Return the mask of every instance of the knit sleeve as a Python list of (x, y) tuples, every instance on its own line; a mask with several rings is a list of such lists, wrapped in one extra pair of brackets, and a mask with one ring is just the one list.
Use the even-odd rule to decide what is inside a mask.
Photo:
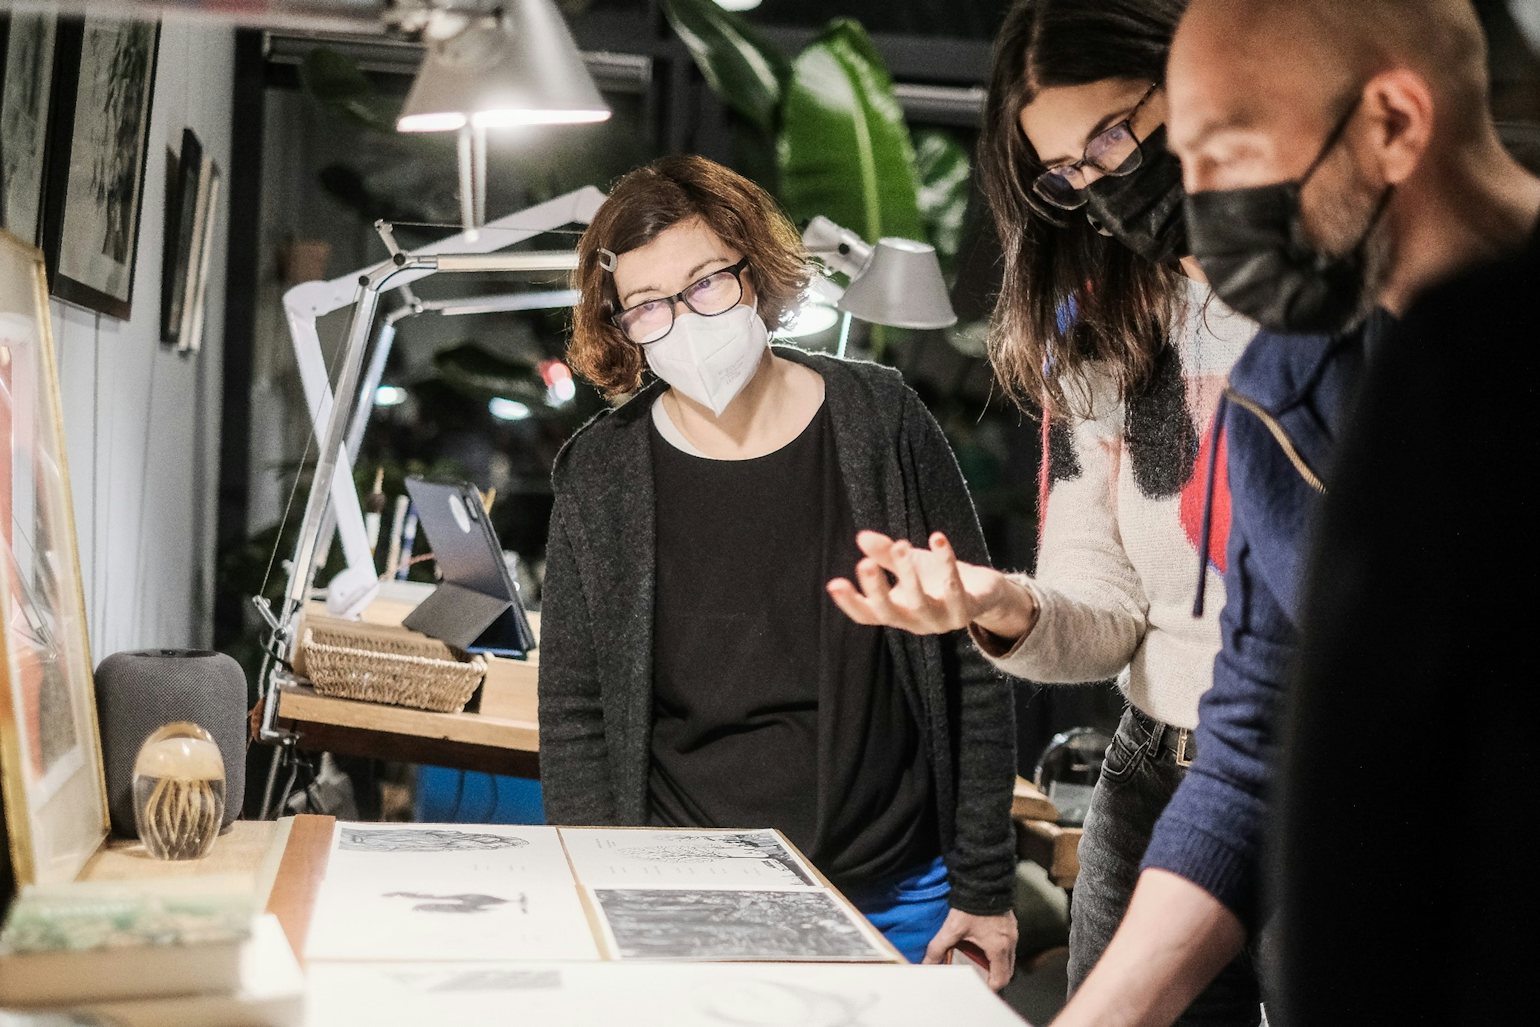
[[(1016, 860), (1014, 834), (1010, 818), (1011, 795), (1016, 769), (1014, 687), (987, 664), (960, 629), (938, 638), (948, 720), (953, 721), (951, 755), (955, 768), (956, 805), (950, 844), (944, 854), (952, 882), (951, 906), (976, 915), (999, 915), (1012, 907)], [(987, 563), (989, 556), (970, 496), (955, 457), (938, 424), (913, 393), (908, 394), (903, 428), (911, 463), (923, 487), (915, 491), (923, 528), (912, 541), (921, 545), (931, 531), (944, 531), (963, 560)]]
[(1102, 681), (1116, 676), (1130, 662), (1147, 629), (1149, 604), (1140, 578), (1125, 552), (1117, 502), (1119, 466), (1123, 454), (1120, 412), (1080, 422), (1074, 429), (1074, 451), (1079, 471), (1054, 482), (1049, 495), (1036, 574), (1014, 576), (1036, 599), (1040, 613), (1033, 630), (1004, 653), (974, 630), (974, 640), (998, 668), (1011, 675), (1039, 683), (1076, 683)]
[(590, 614), (566, 521), (569, 511), (560, 494), (552, 515), (542, 602), (538, 704), (541, 780), (548, 823), (588, 825), (611, 823), (616, 818), (608, 771), (608, 750)]

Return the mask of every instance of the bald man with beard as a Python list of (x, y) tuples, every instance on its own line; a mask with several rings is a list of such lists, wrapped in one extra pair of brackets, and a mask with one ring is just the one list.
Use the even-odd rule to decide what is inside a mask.
[[(1446, 764), (1490, 736), (1527, 753), (1534, 720), (1512, 712), (1533, 707), (1533, 636), (1526, 609), (1498, 600), (1505, 577), (1534, 581), (1533, 513), (1514, 498), (1534, 469), (1540, 286), (1540, 183), (1505, 152), (1488, 111), (1484, 38), (1468, 0), (1193, 0), (1175, 38), (1168, 66), (1169, 142), (1183, 162), (1191, 245), (1218, 296), (1265, 327), (1232, 372), (1224, 422), (1232, 513), (1220, 655), (1200, 712), (1196, 760), (1158, 823), (1122, 927), (1055, 1025), (1172, 1024), (1214, 974), (1261, 935), (1275, 904), (1263, 902), (1264, 838), (1281, 818), (1273, 851), (1282, 933), (1279, 962), (1264, 969), (1274, 1024), (1399, 1022), (1410, 1013), (1439, 1022), (1497, 1023), (1500, 942), (1475, 933), (1487, 917), (1514, 923), (1520, 869), (1503, 836), (1532, 804), (1514, 799), (1528, 779), (1487, 763), (1463, 777)], [(1433, 871), (1441, 815), (1478, 832), (1474, 871), (1515, 886), (1511, 902), (1487, 887), (1457, 915), (1462, 879)], [(1476, 953), (1455, 965), (1474, 982), (1442, 1004), (1418, 989), (1438, 977), (1433, 951)], [(1307, 576), (1316, 522), (1323, 549)], [(1450, 893), (1422, 919), (1430, 891)]]

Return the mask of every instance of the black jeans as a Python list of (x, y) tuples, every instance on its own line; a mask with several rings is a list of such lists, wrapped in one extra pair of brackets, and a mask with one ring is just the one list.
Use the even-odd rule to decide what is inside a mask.
[[(1159, 747), (1160, 726), (1154, 734), (1131, 710), (1125, 712), (1105, 757), (1078, 848), (1080, 867), (1072, 897), (1068, 975), (1071, 994), (1082, 983), (1107, 946), (1122, 919), (1139, 874), (1140, 863), (1156, 822), (1186, 773), (1170, 750)], [(1258, 976), (1250, 953), (1242, 953), (1197, 998), (1175, 1023), (1192, 1027), (1254, 1027), (1262, 1021)]]

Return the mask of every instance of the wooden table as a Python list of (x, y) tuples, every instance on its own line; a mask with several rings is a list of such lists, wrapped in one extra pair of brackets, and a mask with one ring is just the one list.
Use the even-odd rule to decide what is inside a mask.
[(1067, 890), (1073, 888), (1079, 870), (1078, 847), (1082, 831), (1081, 827), (1068, 827), (1057, 824), (1059, 815), (1056, 806), (1026, 778), (1018, 776), (1013, 795), (1012, 814), (1019, 858), (1029, 860), (1042, 866), (1056, 885)]
[(276, 916), (300, 964), (316, 897), (328, 861), (335, 817), (305, 814), (273, 821), (235, 821), (226, 833), (217, 838), (211, 852), (200, 860), (168, 861), (152, 858), (138, 841), (109, 840), (93, 855), (80, 874), (80, 880), (121, 881), (152, 879), (184, 879), (225, 873), (250, 880), (255, 905)]

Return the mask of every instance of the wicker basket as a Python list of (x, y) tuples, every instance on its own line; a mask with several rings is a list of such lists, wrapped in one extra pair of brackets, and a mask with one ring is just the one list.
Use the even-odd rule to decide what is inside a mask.
[(425, 637), (391, 636), (327, 627), (307, 627), (302, 638), (306, 674), (319, 695), (397, 705), (441, 712), (461, 712), (485, 676), (486, 662), (480, 655), (462, 662), (446, 644)]

